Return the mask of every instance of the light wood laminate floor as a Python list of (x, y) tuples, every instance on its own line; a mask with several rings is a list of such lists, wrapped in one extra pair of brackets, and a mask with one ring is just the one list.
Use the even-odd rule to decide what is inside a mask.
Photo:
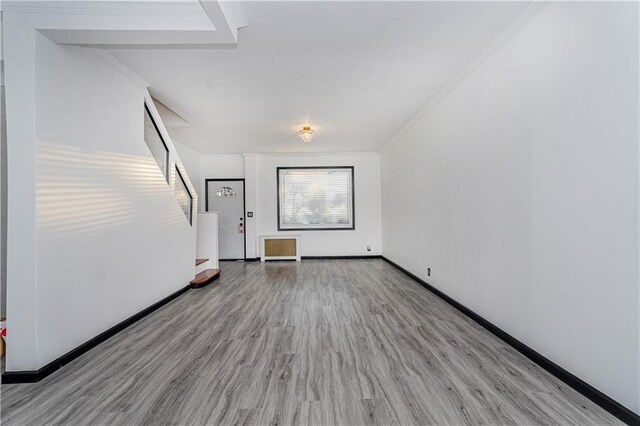
[(192, 290), (92, 350), (39, 383), (2, 386), (2, 424), (315, 424), (319, 425), (408, 424), (618, 424), (617, 420), (382, 260), (325, 260), (317, 261), (262, 263), (222, 262), (220, 280), (203, 289)]

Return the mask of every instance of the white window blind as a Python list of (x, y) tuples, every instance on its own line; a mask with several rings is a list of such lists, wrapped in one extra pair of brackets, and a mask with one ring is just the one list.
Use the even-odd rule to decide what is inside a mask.
[(353, 167), (333, 167), (331, 168), (278, 168), (278, 206), (279, 230), (326, 229), (354, 229), (354, 218)]

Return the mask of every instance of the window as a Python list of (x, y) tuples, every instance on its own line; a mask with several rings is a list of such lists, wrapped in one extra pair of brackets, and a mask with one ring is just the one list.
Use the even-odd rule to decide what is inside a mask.
[(237, 196), (236, 192), (230, 187), (226, 186), (222, 186), (217, 190), (215, 195), (218, 197), (229, 198), (233, 198)]
[(174, 188), (175, 194), (177, 200), (189, 222), (189, 224), (192, 224), (192, 212), (193, 198), (190, 193), (184, 180), (177, 166), (176, 165), (175, 172), (176, 170), (175, 189)]
[(354, 167), (283, 167), (277, 168), (278, 202), (278, 230), (355, 230), (354, 217)]
[(144, 139), (151, 153), (162, 172), (168, 183), (169, 181), (169, 150), (161, 134), (157, 125), (152, 116), (147, 104), (145, 102)]

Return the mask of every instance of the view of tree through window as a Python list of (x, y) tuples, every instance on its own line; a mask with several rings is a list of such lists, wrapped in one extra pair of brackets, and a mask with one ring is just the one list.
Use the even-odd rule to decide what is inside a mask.
[(353, 182), (353, 167), (333, 167), (331, 168), (278, 168), (278, 191), (279, 229), (283, 230), (318, 229), (354, 229)]

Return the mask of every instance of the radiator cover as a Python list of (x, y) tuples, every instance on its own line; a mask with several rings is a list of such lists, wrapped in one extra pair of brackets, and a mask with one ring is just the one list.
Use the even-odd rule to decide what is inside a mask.
[(274, 239), (267, 238), (265, 241), (265, 256), (270, 257), (284, 257), (282, 256), (291, 257), (297, 255), (297, 246), (296, 239), (292, 238), (286, 238)]
[(301, 239), (299, 235), (277, 235), (273, 236), (260, 236), (261, 248), (261, 260), (295, 260), (299, 261), (301, 259), (300, 244)]

